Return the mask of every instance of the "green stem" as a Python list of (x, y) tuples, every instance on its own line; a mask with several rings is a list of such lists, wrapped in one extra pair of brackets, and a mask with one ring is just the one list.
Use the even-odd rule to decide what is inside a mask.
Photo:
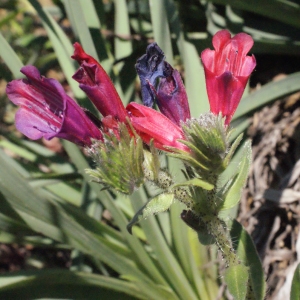
[(203, 217), (204, 223), (206, 224), (208, 231), (208, 233), (212, 235), (215, 239), (217, 246), (223, 257), (226, 263), (226, 267), (228, 267), (236, 265), (240, 263), (240, 260), (239, 260), (235, 250), (233, 247), (232, 242), (230, 237), (225, 223), (221, 221), (218, 217), (214, 216), (209, 218), (207, 217)]

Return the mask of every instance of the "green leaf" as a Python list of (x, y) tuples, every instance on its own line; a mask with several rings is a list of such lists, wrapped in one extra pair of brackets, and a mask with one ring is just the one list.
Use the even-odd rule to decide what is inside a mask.
[(130, 248), (133, 252), (136, 257), (137, 261), (142, 265), (148, 274), (150, 274), (151, 278), (162, 284), (166, 283), (164, 279), (148, 254), (140, 241), (134, 236), (129, 234), (126, 228), (127, 220), (124, 215), (120, 208), (116, 205), (116, 201), (112, 198), (111, 194), (106, 191), (101, 191), (99, 188), (99, 184), (90, 181), (89, 175), (82, 171), (90, 166), (88, 164), (86, 158), (78, 148), (77, 146), (67, 141), (62, 141), (65, 149), (78, 169), (78, 170), (82, 172), (83, 177), (89, 182), (89, 184), (93, 191), (97, 196), (99, 200), (110, 212), (122, 235), (126, 240)]
[(233, 266), (232, 266), (228, 268), (225, 272), (224, 277), (224, 279), (228, 287), (229, 292), (231, 293), (235, 300), (244, 300), (246, 296), (247, 291), (248, 273), (248, 268), (245, 266), (241, 264)]
[(296, 269), (293, 277), (291, 291), (290, 300), (299, 299), (300, 299), (300, 265), (299, 263)]
[(20, 78), (24, 76), (20, 73), (20, 70), (23, 66), (23, 64), (13, 49), (6, 40), (0, 32), (0, 42), (1, 46), (0, 51), (0, 55), (7, 65), (13, 74), (15, 78)]
[(205, 181), (198, 178), (193, 178), (193, 179), (177, 184), (173, 185), (172, 188), (178, 187), (181, 186), (193, 186), (200, 187), (206, 190), (212, 190), (214, 187), (215, 186)]
[(294, 1), (268, 0), (259, 0), (259, 6), (256, 0), (239, 1), (233, 0), (211, 0), (209, 1), (218, 4), (229, 5), (238, 9), (244, 10), (276, 20), (296, 27), (296, 28), (300, 28), (299, 14), (300, 12), (300, 5)]
[(251, 283), (253, 292), (256, 300), (263, 300), (265, 295), (265, 284), (264, 275), (261, 263), (257, 252), (253, 242), (249, 235), (237, 221), (234, 221), (230, 233), (232, 241), (236, 241), (233, 246), (237, 252), (239, 258), (249, 269), (249, 279)]
[(124, 299), (147, 299), (146, 297), (136, 284), (122, 280), (105, 276), (79, 272), (75, 272), (63, 270), (52, 270), (33, 271), (23, 272), (19, 272), (12, 274), (0, 275), (0, 299), (21, 299), (25, 300), (45, 298), (58, 298), (79, 300), (84, 299), (88, 300), (99, 299)]
[(225, 197), (221, 210), (224, 210), (229, 209), (235, 206), (240, 200), (242, 190), (245, 184), (247, 179), (252, 157), (251, 156), (252, 151), (251, 150), (251, 142), (249, 139), (244, 145), (244, 149), (242, 159), (238, 167), (237, 173), (229, 184), (229, 187), (225, 187)]
[(224, 160), (224, 164), (226, 168), (229, 164), (233, 156), (243, 137), (243, 133), (242, 133), (238, 135), (231, 146), (229, 151)]
[(174, 194), (169, 194), (165, 193), (167, 194), (161, 194), (154, 198), (150, 200), (137, 212), (133, 218), (129, 223), (127, 226), (127, 230), (131, 233), (132, 233), (132, 226), (134, 225), (143, 219), (145, 219), (148, 217), (158, 213), (166, 211), (170, 207), (173, 202), (174, 198)]
[[(119, 0), (114, 3), (115, 9), (115, 29), (114, 27), (115, 33), (115, 58), (118, 59), (123, 58), (130, 55), (132, 51), (132, 47), (130, 37), (130, 26), (128, 14), (127, 4), (125, 0)], [(121, 38), (124, 37), (126, 38)]]
[[(144, 231), (146, 235), (149, 246), (153, 249), (153, 254), (154, 252), (161, 270), (161, 274), (170, 282), (178, 298), (183, 299), (195, 300), (200, 298), (195, 295), (195, 291), (190, 284), (179, 262), (175, 256), (173, 250), (167, 243), (159, 225), (156, 218), (150, 218), (145, 221), (141, 221), (141, 226)], [(133, 206), (136, 211), (143, 205), (147, 202), (148, 197), (142, 188), (140, 189), (131, 196), (131, 201)]]
[(36, 10), (38, 14), (42, 21), (44, 27), (48, 34), (50, 40), (57, 55), (57, 58), (69, 84), (71, 86), (72, 90), (77, 98), (84, 98), (85, 96), (84, 92), (79, 88), (78, 83), (74, 81), (72, 77), (76, 70), (73, 62), (70, 57), (72, 55), (73, 49), (71, 42), (62, 29), (46, 10), (45, 10), (37, 0), (28, 0), (30, 3)]
[(169, 27), (167, 20), (166, 10), (166, 6), (163, 1), (151, 1), (150, 9), (152, 25), (153, 27), (153, 32), (154, 38), (157, 43), (159, 46), (164, 52), (169, 63), (172, 64), (173, 60), (173, 53), (171, 41), (171, 37)]
[(271, 82), (266, 84), (260, 89), (254, 92), (243, 98), (238, 107), (234, 115), (233, 120), (235, 120), (269, 103), (281, 97), (294, 92), (299, 91), (300, 85), (300, 72), (298, 72), (288, 76), (285, 78), (275, 82)]

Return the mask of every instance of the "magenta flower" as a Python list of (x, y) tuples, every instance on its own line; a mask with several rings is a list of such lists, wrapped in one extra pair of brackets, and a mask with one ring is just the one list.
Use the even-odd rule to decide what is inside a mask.
[(131, 102), (126, 108), (132, 124), (134, 128), (145, 143), (149, 144), (152, 139), (156, 148), (166, 151), (168, 151), (167, 147), (172, 147), (189, 152), (188, 147), (178, 141), (178, 139), (185, 139), (182, 129), (165, 116), (159, 112), (151, 108), (142, 105), (137, 103)]
[(87, 95), (94, 104), (99, 111), (104, 117), (108, 116), (112, 116), (118, 121), (125, 122), (127, 114), (122, 102), (112, 82), (107, 74), (98, 62), (92, 57), (86, 54), (79, 43), (74, 43), (74, 55), (71, 57), (74, 59), (80, 64), (80, 67), (74, 75), (73, 79), (80, 83), (79, 86)]
[(25, 66), (20, 71), (27, 76), (27, 79), (18, 80), (14, 80), (7, 85), (6, 91), (9, 98), (13, 103), (20, 106), (20, 109), (17, 111), (15, 119), (17, 129), (30, 139), (35, 140), (43, 137), (48, 140), (54, 137), (59, 137), (80, 145), (91, 145), (91, 139), (103, 140), (102, 134), (97, 126), (91, 120), (79, 105), (65, 93), (62, 86), (54, 79), (48, 79), (40, 76), (39, 71), (33, 66)]
[(242, 96), (249, 77), (256, 65), (256, 61), (254, 56), (247, 56), (247, 54), (253, 45), (253, 40), (251, 36), (242, 32), (231, 38), (230, 33), (226, 30), (221, 30), (214, 35), (212, 42), (215, 50), (206, 49), (201, 53), (201, 57), (205, 72), (207, 92), (210, 104), (210, 109), (212, 113), (217, 114), (221, 113), (223, 117), (226, 117), (225, 124), (229, 124)]
[(161, 112), (173, 122), (179, 126), (181, 121), (185, 122), (188, 119), (190, 119), (190, 111), (186, 91), (179, 73), (177, 70), (173, 69), (171, 65), (165, 61), (165, 57), (163, 52), (156, 43), (152, 43), (147, 47), (146, 54), (139, 58), (136, 65), (136, 69), (140, 79), (141, 83), (142, 98), (144, 105), (152, 107), (155, 101), (155, 100)]

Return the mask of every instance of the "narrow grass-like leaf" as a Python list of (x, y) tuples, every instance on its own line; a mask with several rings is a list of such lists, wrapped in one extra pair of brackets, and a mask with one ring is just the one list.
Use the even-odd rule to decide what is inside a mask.
[(101, 299), (147, 299), (144, 293), (138, 288), (136, 284), (110, 277), (80, 272), (74, 272), (63, 270), (57, 270), (48, 270), (21, 272), (0, 276), (0, 298), (5, 299), (21, 299), (26, 300), (39, 298), (65, 298), (93, 300), (101, 297)]
[(77, 82), (72, 79), (73, 74), (75, 73), (75, 69), (74, 64), (70, 57), (72, 53), (72, 46), (67, 36), (63, 32), (62, 30), (46, 10), (45, 11), (37, 0), (28, 0), (36, 10), (42, 20), (44, 27), (46, 30), (51, 41), (59, 62), (71, 88), (77, 98), (84, 98), (85, 94), (83, 92), (78, 86)]
[(237, 110), (234, 115), (233, 119), (236, 119), (240, 117), (250, 113), (259, 108), (281, 97), (294, 92), (298, 91), (300, 88), (300, 71), (291, 75), (289, 75), (285, 78), (278, 81), (269, 83), (265, 85), (260, 89), (254, 92), (243, 98)]
[(169, 27), (169, 25), (167, 21), (166, 6), (163, 1), (150, 0), (149, 2), (153, 31), (154, 39), (165, 54), (167, 58), (167, 60), (171, 65), (173, 62), (173, 53), (171, 41), (171, 37)]
[(287, 24), (300, 28), (300, 22), (299, 18), (300, 10), (300, 5), (294, 1), (269, 0), (260, 0), (259, 5), (258, 5), (257, 1), (253, 0), (242, 1), (234, 0), (209, 0), (209, 1), (217, 4), (230, 5), (233, 7), (243, 10), (249, 11), (256, 14), (268, 17), (269, 18), (274, 19)]
[(23, 64), (13, 49), (6, 40), (0, 32), (0, 42), (1, 46), (0, 51), (0, 55), (7, 65), (10, 70), (13, 74), (15, 78), (21, 78), (25, 75), (20, 74), (20, 70), (23, 66)]
[(136, 255), (136, 257), (153, 279), (160, 283), (164, 284), (165, 281), (144, 248), (135, 236), (130, 235), (127, 231), (126, 227), (127, 223), (127, 220), (121, 210), (117, 207), (115, 202), (107, 191), (101, 191), (101, 185), (91, 182), (89, 175), (84, 172), (85, 169), (90, 167), (82, 154), (79, 150), (78, 147), (71, 143), (64, 140), (64, 146), (69, 155), (72, 159), (79, 171), (88, 182), (100, 201), (109, 210), (113, 217), (115, 222), (118, 226), (123, 236), (127, 241), (130, 248)]
[[(164, 275), (168, 279), (177, 295), (183, 299), (198, 299), (194, 291), (190, 285), (183, 271), (166, 242), (158, 225), (154, 217), (151, 217), (146, 220), (141, 221), (141, 225), (147, 237), (148, 241), (155, 253), (157, 257), (158, 262), (163, 271)], [(147, 197), (141, 189), (134, 193), (131, 198), (132, 204), (136, 211), (146, 202)]]
[(115, 4), (115, 35), (116, 33), (115, 42), (115, 58), (118, 59), (123, 58), (129, 56), (132, 52), (132, 48), (130, 36), (130, 26), (128, 12), (127, 8), (127, 4), (125, 0), (118, 0), (120, 1), (115, 1), (114, 6)]

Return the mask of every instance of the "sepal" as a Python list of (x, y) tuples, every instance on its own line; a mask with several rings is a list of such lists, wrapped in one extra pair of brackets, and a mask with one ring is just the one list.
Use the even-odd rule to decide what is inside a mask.
[(104, 141), (100, 142), (96, 141), (88, 150), (89, 154), (94, 160), (97, 165), (95, 169), (87, 169), (86, 172), (97, 182), (101, 183), (107, 188), (113, 188), (125, 194), (132, 194), (134, 190), (138, 188), (144, 181), (144, 176), (142, 164), (144, 159), (143, 150), (143, 143), (141, 139), (136, 137), (133, 137), (124, 123), (119, 123), (119, 136), (117, 137), (111, 132), (104, 135)]
[(170, 155), (181, 159), (196, 170), (199, 176), (206, 179), (210, 182), (208, 178), (217, 176), (224, 171), (225, 167), (223, 162), (229, 147), (228, 135), (229, 131), (227, 126), (224, 125), (224, 120), (220, 115), (216, 116), (211, 113), (203, 114), (197, 119), (189, 119), (186, 123), (182, 123), (182, 127), (186, 140), (177, 140), (190, 149), (190, 153), (183, 153), (183, 152), (173, 148), (167, 148), (175, 153)]
[(160, 172), (160, 166), (159, 155), (158, 150), (154, 147), (154, 143), (152, 139), (149, 146), (150, 150), (151, 151), (144, 150), (144, 160), (143, 165), (145, 177), (148, 179), (146, 180), (152, 181), (154, 182), (158, 180), (159, 170)]

